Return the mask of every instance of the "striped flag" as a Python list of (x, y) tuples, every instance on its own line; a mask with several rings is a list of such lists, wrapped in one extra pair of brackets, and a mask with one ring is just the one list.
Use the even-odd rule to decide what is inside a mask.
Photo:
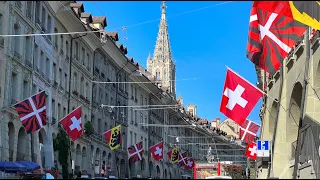
[(282, 64), (283, 60), (289, 53), (296, 43), (297, 40), (302, 36), (306, 29), (304, 25), (300, 23), (289, 17), (284, 16), (277, 13), (284, 7), (280, 5), (271, 12), (255, 7), (256, 3), (255, 2), (251, 10), (249, 28), (249, 37), (247, 47), (247, 58), (259, 67), (272, 75), (279, 69)]

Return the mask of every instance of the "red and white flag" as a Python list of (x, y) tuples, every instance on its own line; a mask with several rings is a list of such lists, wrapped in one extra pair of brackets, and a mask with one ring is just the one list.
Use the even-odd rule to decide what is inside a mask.
[(36, 131), (40, 129), (45, 125), (46, 125), (46, 99), (47, 95), (46, 95), (45, 91), (42, 91), (37, 94), (26, 99), (14, 105), (19, 116), (21, 122), (25, 129), (27, 133), (28, 134)]
[(72, 140), (72, 141), (76, 141), (82, 134), (83, 131), (82, 126), (81, 118), (82, 114), (81, 107), (79, 107), (70, 113), (65, 117), (61, 120), (60, 121), (60, 122)]
[(249, 158), (254, 159), (252, 160), (256, 160), (257, 156), (257, 147), (255, 143), (251, 143), (253, 144), (249, 144), (247, 145), (245, 155)]
[(194, 161), (192, 157), (191, 158), (187, 158), (185, 168), (187, 170), (192, 169), (194, 166)]
[(187, 164), (187, 163), (186, 160), (187, 162), (187, 158), (186, 155), (187, 157), (187, 152), (181, 153), (179, 151), (179, 156), (178, 163), (182, 166)]
[(142, 141), (138, 143), (129, 147), (128, 146), (129, 160), (132, 160), (132, 162), (136, 162), (142, 160), (143, 150), (144, 152), (143, 147)]
[(154, 145), (149, 148), (149, 150), (151, 153), (155, 161), (158, 161), (163, 159), (164, 150), (163, 146), (163, 142), (161, 142), (159, 143)]
[(225, 82), (221, 104), (220, 108), (220, 112), (221, 112), (229, 118), (236, 122), (237, 124), (242, 125), (245, 121), (252, 110), (259, 100), (263, 95), (263, 92), (259, 89), (251, 84), (233, 71), (228, 68)]
[(260, 127), (261, 126), (257, 124), (252, 121), (248, 120), (246, 120), (240, 127), (239, 138), (240, 136), (241, 141), (243, 141), (249, 144), (249, 143), (254, 142), (254, 140), (258, 131)]

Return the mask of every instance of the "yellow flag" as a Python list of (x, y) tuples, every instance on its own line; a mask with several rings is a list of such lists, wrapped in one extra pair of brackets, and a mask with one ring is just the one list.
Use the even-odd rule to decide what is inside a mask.
[(122, 142), (121, 125), (119, 125), (115, 127), (108, 131), (104, 133), (106, 140), (109, 144), (109, 146), (111, 150), (115, 150), (115, 149), (119, 148)]
[(177, 163), (179, 159), (179, 151), (178, 147), (174, 147), (176, 148), (172, 149), (171, 154), (171, 159), (172, 163)]

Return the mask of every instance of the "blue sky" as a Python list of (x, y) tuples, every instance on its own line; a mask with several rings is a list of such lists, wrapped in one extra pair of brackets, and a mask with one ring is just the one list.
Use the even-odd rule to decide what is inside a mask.
[[(177, 80), (191, 78), (196, 78), (196, 80), (182, 81), (177, 81), (177, 97), (180, 93), (183, 96), (184, 104), (192, 103), (197, 105), (197, 110), (198, 116), (211, 120), (220, 117), (223, 121), (226, 117), (219, 111), (226, 72), (225, 64), (231, 68), (254, 85), (257, 81), (254, 65), (246, 57), (246, 47), (248, 36), (248, 29), (251, 1), (233, 2), (177, 16), (174, 15), (185, 12), (222, 3), (222, 2), (207, 1), (199, 2), (187, 1), (183, 2), (173, 1), (167, 1), (167, 18), (172, 54), (176, 64), (177, 70)], [(146, 67), (146, 61), (149, 52), (153, 53), (157, 36), (161, 13), (160, 9), (161, 1), (140, 2), (128, 1), (106, 2), (94, 1), (104, 13), (101, 13), (91, 0), (84, 3), (86, 13), (89, 12), (94, 16), (106, 15), (108, 24), (107, 31), (114, 31), (118, 28), (120, 41), (128, 48), (128, 56), (131, 57), (140, 64)], [(261, 124), (259, 116), (260, 101), (250, 115), (249, 119)], [(149, 23), (130, 27), (130, 25), (133, 25), (150, 20), (156, 20)], [(127, 30), (123, 31), (120, 28), (127, 25)], [(127, 42), (121, 38), (128, 37)]]

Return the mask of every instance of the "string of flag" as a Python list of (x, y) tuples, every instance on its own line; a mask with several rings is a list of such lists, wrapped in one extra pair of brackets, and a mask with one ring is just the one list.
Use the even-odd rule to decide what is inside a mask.
[[(247, 47), (247, 58), (262, 69), (272, 76), (279, 70), (283, 63), (283, 59), (289, 54), (299, 38), (305, 33), (306, 25), (319, 30), (320, 8), (309, 13), (308, 9), (312, 9), (313, 4), (305, 2), (281, 1), (272, 1), (267, 3), (262, 1), (255, 1), (252, 6), (249, 23), (249, 39)], [(247, 143), (246, 152), (247, 157), (256, 160), (257, 154), (257, 146), (255, 143), (255, 138), (260, 126), (247, 118), (260, 99), (266, 94), (258, 88), (250, 83), (231, 69), (227, 68), (226, 76), (220, 108), (220, 112), (240, 125), (240, 130), (239, 135), (241, 140)], [(14, 105), (23, 126), (28, 134), (37, 131), (47, 124), (46, 109), (46, 92), (42, 91)], [(80, 106), (59, 121), (70, 137), (72, 141), (76, 141), (83, 133), (82, 123), (81, 121), (82, 111)], [(104, 133), (106, 139), (111, 150), (115, 150), (121, 146), (122, 139), (121, 124)], [(167, 153), (172, 163), (177, 163), (185, 166), (186, 170), (192, 168), (194, 163), (193, 158), (186, 158), (186, 152), (180, 153), (177, 146)], [(140, 142), (129, 147), (128, 148), (129, 159), (135, 162), (142, 160), (143, 150), (143, 144)], [(163, 141), (149, 148), (149, 149), (155, 160), (163, 160)], [(291, 11), (294, 6), (297, 11)], [(302, 11), (304, 15), (299, 14)]]

